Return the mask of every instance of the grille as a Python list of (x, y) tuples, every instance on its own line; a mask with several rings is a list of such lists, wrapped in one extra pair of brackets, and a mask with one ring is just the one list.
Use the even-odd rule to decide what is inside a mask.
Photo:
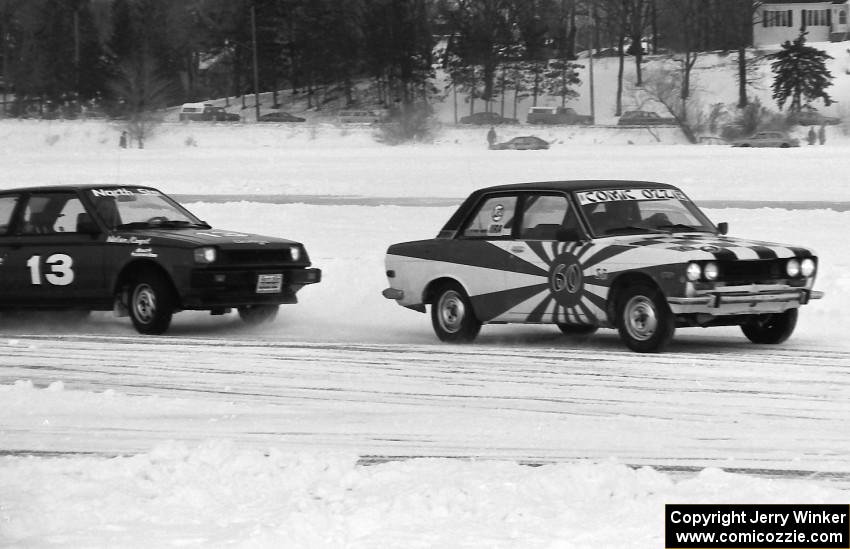
[(718, 265), (720, 271), (720, 275), (719, 279), (726, 282), (746, 284), (751, 283), (762, 283), (787, 278), (785, 267), (788, 259), (779, 260), (775, 259), (773, 260), (720, 261)]
[(220, 261), (216, 263), (231, 265), (271, 265), (293, 264), (289, 249), (252, 249), (250, 250), (225, 250), (220, 253)]

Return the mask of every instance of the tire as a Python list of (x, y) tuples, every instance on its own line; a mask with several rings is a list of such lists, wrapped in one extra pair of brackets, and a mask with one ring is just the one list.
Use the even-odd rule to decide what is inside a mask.
[(626, 289), (617, 299), (617, 326), (619, 334), (624, 343), (632, 350), (638, 352), (660, 352), (667, 346), (672, 339), (675, 331), (675, 319), (660, 291), (655, 288), (645, 284), (641, 284)]
[(432, 326), (437, 336), (441, 341), (459, 343), (470, 342), (474, 340), (478, 334), (482, 324), (475, 315), (469, 298), (461, 287), (455, 283), (448, 283), (438, 288), (431, 309)]
[(561, 323), (556, 324), (562, 333), (568, 336), (572, 336), (591, 335), (597, 331), (599, 327), (594, 325), (569, 324)]
[(130, 316), (134, 326), (139, 333), (151, 335), (158, 335), (167, 331), (170, 325), (175, 307), (175, 297), (169, 281), (165, 275), (155, 272), (148, 272), (141, 275), (133, 281), (130, 287), (128, 308)]
[(792, 334), (795, 328), (798, 316), (798, 308), (789, 309), (782, 313), (759, 315), (754, 316), (741, 326), (743, 333), (751, 342), (759, 344), (778, 344), (787, 340)]
[(251, 305), (238, 308), (238, 313), (241, 319), (248, 325), (254, 326), (272, 322), (277, 316), (279, 309), (279, 305), (275, 304), (273, 305)]

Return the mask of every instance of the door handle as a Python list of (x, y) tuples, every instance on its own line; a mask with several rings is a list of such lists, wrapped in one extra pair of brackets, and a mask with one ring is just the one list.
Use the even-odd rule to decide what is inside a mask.
[(524, 246), (516, 245), (512, 246), (511, 245), (510, 251), (516, 253), (521, 253), (525, 251), (526, 249)]

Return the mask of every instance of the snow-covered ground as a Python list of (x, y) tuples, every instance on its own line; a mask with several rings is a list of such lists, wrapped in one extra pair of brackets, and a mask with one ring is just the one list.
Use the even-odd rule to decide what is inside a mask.
[[(0, 451), (12, 454), (0, 458), (0, 547), (41, 548), (146, 547), (662, 547), (664, 503), (846, 503), (850, 497), (850, 339), (850, 259), (848, 255), (850, 140), (832, 127), (826, 145), (787, 150), (686, 146), (673, 131), (653, 136), (641, 130), (543, 129), (550, 151), (487, 151), (482, 130), (445, 130), (434, 145), (383, 147), (365, 129), (163, 125), (144, 150), (118, 150), (116, 128), (102, 123), (7, 122), (0, 123), (0, 177), (3, 187), (97, 181), (148, 184), (182, 197), (189, 208), (215, 226), (299, 239), (324, 273), (323, 283), (302, 290), (300, 304), (285, 308), (275, 324), (252, 334), (232, 319), (183, 312), (176, 316), (172, 336), (155, 345), (136, 337), (128, 321), (101, 314), (79, 326), (0, 320)], [(564, 341), (546, 327), (484, 326), (481, 344), (453, 353), (433, 338), (427, 318), (382, 298), (384, 250), (392, 242), (434, 236), (461, 198), (476, 188), (495, 183), (576, 178), (654, 179), (679, 185), (717, 221), (729, 221), (734, 235), (815, 247), (822, 261), (817, 287), (827, 297), (804, 308), (796, 334), (776, 355), (745, 343), (737, 329), (679, 330), (672, 352), (660, 359), (625, 352), (609, 330), (585, 341)], [(376, 431), (392, 449), (392, 426), (406, 433), (444, 434), (485, 456), (517, 453), (517, 459), (404, 459), (365, 465), (359, 459), (374, 451)], [(560, 401), (547, 386), (489, 379), (480, 353), (508, 355), (499, 372), (540, 371), (541, 381), (587, 369), (579, 413), (570, 398), (575, 379), (558, 377)], [(414, 371), (432, 355), (440, 368), (398, 388), (397, 355), (408, 345)], [(621, 372), (649, 370), (668, 388), (693, 385), (694, 391), (666, 391), (649, 399)], [(499, 398), (544, 406), (522, 414), (508, 404), (482, 410), (464, 400), (498, 384)], [(341, 386), (340, 404), (271, 392), (280, 376), (292, 391)], [(351, 425), (345, 437), (299, 446), (291, 434), (300, 422), (321, 433)], [(419, 405), (430, 386), (453, 395), (454, 408), (440, 419), (441, 397), (424, 404), (425, 415), (405, 407), (405, 396)], [(397, 394), (392, 412), (369, 419), (371, 390)], [(533, 467), (521, 462), (527, 447), (571, 457)], [(249, 361), (215, 348), (230, 343), (262, 348)], [(404, 441), (411, 455), (439, 455), (414, 438)], [(722, 409), (701, 427), (699, 416), (675, 417), (687, 409), (708, 411)], [(242, 369), (257, 397), (234, 391)], [(746, 474), (722, 471), (724, 450), (733, 466), (745, 463)], [(173, 386), (168, 364), (180, 364), (182, 386)], [(594, 380), (594, 370), (620, 380), (616, 385)], [(209, 376), (226, 368), (230, 383)], [(350, 390), (359, 394), (356, 405), (345, 405)], [(675, 472), (682, 459), (697, 465)], [(651, 466), (641, 467), (641, 455), (652, 456)], [(466, 377), (474, 360), (478, 379)], [(358, 353), (346, 363), (346, 345)], [(172, 435), (158, 442), (151, 432)]]

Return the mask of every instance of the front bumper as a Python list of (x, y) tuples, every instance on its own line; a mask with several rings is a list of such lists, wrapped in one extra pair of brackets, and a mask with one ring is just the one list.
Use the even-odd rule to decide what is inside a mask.
[(825, 296), (823, 292), (804, 289), (783, 287), (774, 289), (762, 289), (750, 291), (739, 288), (729, 288), (717, 289), (695, 297), (672, 297), (667, 300), (671, 311), (675, 314), (707, 314), (715, 316), (778, 313), (807, 304), (810, 300), (819, 299)]
[[(286, 304), (297, 303), (296, 293), (305, 285), (321, 282), (321, 270), (316, 268), (299, 268), (297, 269), (272, 269), (254, 270), (198, 269), (193, 271), (190, 278), (190, 287), (181, 293), (182, 307), (188, 309), (204, 309), (214, 307), (234, 307), (258, 304)], [(259, 292), (259, 277), (263, 275), (277, 275), (282, 274), (279, 291), (267, 292)]]

